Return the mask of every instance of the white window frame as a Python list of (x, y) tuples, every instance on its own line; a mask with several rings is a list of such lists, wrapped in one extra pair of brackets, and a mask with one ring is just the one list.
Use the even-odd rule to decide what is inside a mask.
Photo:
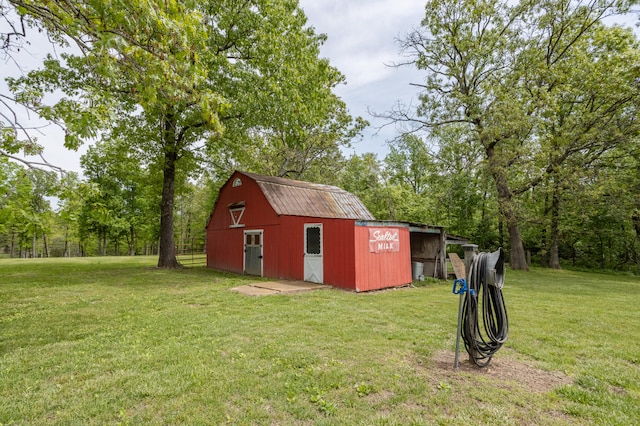
[[(246, 225), (241, 223), (245, 210), (245, 209), (244, 205), (243, 207), (229, 208), (229, 212), (231, 217), (232, 225), (231, 223), (230, 228), (239, 228), (246, 227), (244, 226)], [(240, 214), (236, 217), (233, 212), (238, 212), (239, 210)]]

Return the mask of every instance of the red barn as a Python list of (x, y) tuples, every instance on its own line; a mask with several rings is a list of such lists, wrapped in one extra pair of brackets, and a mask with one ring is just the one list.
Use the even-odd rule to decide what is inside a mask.
[(412, 280), (410, 227), (405, 224), (389, 224), (378, 222), (356, 196), (337, 187), (236, 171), (222, 187), (207, 226), (207, 265), (212, 268), (239, 273), (276, 278), (302, 280), (327, 284), (357, 291), (367, 291), (409, 284)]

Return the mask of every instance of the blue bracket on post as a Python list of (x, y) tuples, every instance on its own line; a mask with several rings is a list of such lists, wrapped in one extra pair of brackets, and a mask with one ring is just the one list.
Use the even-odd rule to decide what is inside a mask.
[(452, 290), (453, 294), (461, 294), (467, 291), (468, 290), (466, 280), (464, 279), (455, 279), (453, 283), (453, 288)]
[(453, 288), (452, 290), (453, 294), (457, 294), (462, 295), (468, 291), (472, 294), (471, 295), (475, 296), (475, 290), (473, 289), (468, 289), (468, 287), (465, 279), (456, 279), (453, 284)]

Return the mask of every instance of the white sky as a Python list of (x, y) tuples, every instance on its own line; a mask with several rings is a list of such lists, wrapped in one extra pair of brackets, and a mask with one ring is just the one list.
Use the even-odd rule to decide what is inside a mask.
[[(388, 111), (399, 100), (409, 103), (416, 93), (416, 89), (408, 84), (419, 80), (419, 73), (407, 67), (398, 69), (385, 65), (401, 60), (396, 39), (402, 37), (413, 28), (419, 25), (424, 13), (424, 3), (420, 0), (300, 0), (300, 4), (308, 18), (308, 22), (317, 32), (326, 34), (328, 39), (321, 51), (322, 56), (330, 59), (331, 64), (345, 75), (347, 84), (337, 88), (336, 92), (344, 100), (352, 116), (360, 116), (371, 122), (371, 127), (365, 131), (363, 138), (347, 151), (346, 156), (355, 153), (374, 152), (383, 157), (387, 151), (386, 142), (395, 136), (395, 129), (391, 125), (376, 133), (376, 128), (384, 123), (368, 115), (368, 109), (378, 112)], [(70, 151), (63, 147), (63, 132), (53, 126), (47, 126), (38, 137), (38, 142), (45, 147), (44, 155), (50, 163), (74, 171), (80, 171), (79, 156), (86, 151), (86, 145), (77, 152)], [(20, 65), (27, 70), (37, 65), (51, 48), (45, 39), (27, 47), (20, 56)], [(18, 74), (15, 65), (9, 62), (0, 63), (0, 90), (4, 90), (4, 76)]]
[(376, 131), (385, 121), (375, 119), (368, 114), (368, 110), (380, 113), (390, 110), (400, 99), (407, 105), (415, 96), (417, 91), (409, 82), (419, 82), (420, 75), (416, 70), (409, 67), (394, 68), (387, 65), (402, 61), (396, 40), (418, 26), (424, 15), (424, 2), (417, 0), (300, 0), (300, 4), (308, 18), (309, 25), (315, 28), (317, 33), (325, 33), (328, 38), (321, 51), (321, 55), (330, 59), (331, 64), (341, 71), (346, 77), (346, 85), (338, 88), (336, 92), (346, 103), (352, 116), (362, 116), (371, 123), (371, 127), (365, 131), (364, 137), (353, 146), (356, 153), (375, 152), (381, 157), (387, 152), (386, 142), (396, 137), (396, 132), (392, 125)]

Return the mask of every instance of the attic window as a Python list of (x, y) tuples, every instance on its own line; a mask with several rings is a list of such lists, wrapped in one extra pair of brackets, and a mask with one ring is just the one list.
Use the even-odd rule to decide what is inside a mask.
[(229, 228), (237, 228), (244, 227), (245, 225), (241, 223), (242, 218), (245, 210), (245, 206), (237, 206), (233, 207), (230, 207), (229, 210), (231, 217), (232, 223)]
[(237, 187), (242, 186), (242, 181), (238, 176), (233, 182), (232, 187)]

